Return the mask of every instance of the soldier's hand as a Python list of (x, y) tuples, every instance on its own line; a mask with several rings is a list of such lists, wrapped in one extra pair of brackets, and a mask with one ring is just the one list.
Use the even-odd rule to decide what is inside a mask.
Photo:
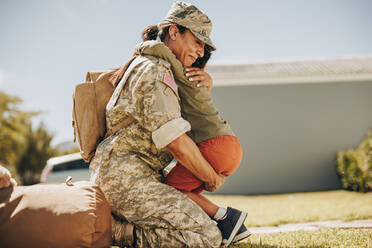
[(206, 87), (209, 93), (211, 91), (213, 84), (213, 80), (211, 76), (206, 72), (204, 70), (205, 67), (202, 69), (195, 67), (190, 67), (186, 68), (186, 72), (187, 70), (186, 77), (190, 80), (188, 81), (195, 82), (197, 85), (197, 87)]
[(210, 192), (214, 192), (215, 191), (221, 186), (224, 184), (226, 176), (225, 178), (225, 176), (221, 174), (217, 174), (216, 180), (216, 184), (214, 185), (210, 185), (212, 184), (205, 183), (205, 189)]

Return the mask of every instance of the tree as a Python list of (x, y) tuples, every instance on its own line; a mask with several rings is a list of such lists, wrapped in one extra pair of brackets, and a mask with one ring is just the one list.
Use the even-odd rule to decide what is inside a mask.
[(26, 123), (37, 113), (28, 112), (24, 112), (19, 110), (18, 105), (22, 102), (20, 98), (8, 95), (0, 91), (0, 163), (8, 168), (12, 171), (13, 167), (12, 166), (18, 161), (19, 155), (23, 152), (24, 148), (24, 134)]
[[(45, 128), (42, 122), (35, 131), (32, 126), (32, 118), (40, 113), (38, 112), (28, 112), (19, 110), (19, 105), (23, 102), (20, 98), (8, 95), (5, 93), (0, 91), (0, 164), (8, 168), (14, 177), (21, 180), (22, 184), (30, 184), (38, 182), (40, 173), (47, 160), (48, 159), (56, 154), (56, 150), (51, 147), (50, 143), (53, 137)], [(16, 173), (20, 173), (18, 178)]]
[(57, 154), (57, 150), (51, 147), (50, 143), (51, 143), (53, 137), (45, 128), (43, 123), (40, 123), (38, 127), (34, 130), (31, 123), (28, 123), (26, 133), (24, 134), (25, 142), (25, 149), (16, 165), (16, 168), (21, 180), (23, 185), (29, 185), (41, 182), (40, 181), (40, 174), (46, 163), (49, 158)]

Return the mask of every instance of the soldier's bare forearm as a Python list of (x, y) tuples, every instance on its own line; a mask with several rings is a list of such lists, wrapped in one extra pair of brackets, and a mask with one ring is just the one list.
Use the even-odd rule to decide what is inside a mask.
[[(214, 185), (218, 184), (218, 174), (214, 170), (212, 166), (206, 160), (201, 153), (199, 149), (192, 139), (185, 134), (184, 134), (179, 137), (170, 143), (167, 147), (168, 150), (177, 160), (179, 162), (195, 176), (200, 180), (204, 182), (209, 185)], [(220, 185), (216, 186), (219, 187)]]

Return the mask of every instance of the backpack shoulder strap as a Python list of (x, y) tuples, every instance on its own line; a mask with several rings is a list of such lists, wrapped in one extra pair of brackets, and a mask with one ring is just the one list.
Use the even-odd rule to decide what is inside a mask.
[(122, 90), (129, 76), (134, 68), (146, 60), (146, 58), (142, 56), (138, 56), (133, 60), (127, 68), (120, 81), (114, 91), (106, 107), (106, 109), (110, 109), (111, 108), (115, 105)]
[(135, 121), (135, 118), (132, 116), (127, 116), (129, 117), (120, 122), (115, 126), (112, 129), (108, 130), (107, 131), (104, 138), (102, 139), (105, 139), (110, 136), (114, 134), (124, 128), (129, 125)]
[(136, 53), (134, 56), (123, 65), (120, 67), (114, 70), (112, 74), (109, 79), (113, 86), (116, 87), (118, 83), (119, 83), (122, 78), (124, 74), (127, 70), (128, 68), (131, 64), (137, 57)]

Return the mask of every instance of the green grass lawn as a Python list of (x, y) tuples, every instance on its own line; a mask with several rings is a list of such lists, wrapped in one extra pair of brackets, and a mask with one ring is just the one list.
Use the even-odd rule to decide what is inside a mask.
[(330, 247), (357, 248), (355, 247), (365, 248), (372, 247), (372, 230), (346, 229), (323, 229), (325, 230), (313, 231), (301, 231), (284, 233), (268, 234), (254, 234), (247, 240), (231, 247), (248, 248), (263, 248), (276, 247), (287, 248), (291, 247), (302, 248), (321, 248)]
[[(361, 219), (372, 219), (372, 193), (360, 193), (341, 190), (332, 191), (268, 195), (249, 196), (235, 195), (228, 195), (206, 194), (205, 196), (220, 206), (231, 206), (245, 211), (249, 214), (245, 224), (249, 227), (272, 226), (283, 224), (319, 221), (336, 220), (342, 220), (347, 221)], [(250, 238), (243, 241), (238, 244), (230, 247), (241, 248), (263, 248), (276, 247), (287, 248), (291, 247), (302, 248), (308, 248), (349, 247), (354, 248), (359, 247), (368, 248), (372, 248), (372, 229), (365, 230), (359, 229), (324, 229), (316, 231), (300, 231), (283, 233), (267, 234), (252, 234)]]
[[(334, 220), (342, 220), (347, 221), (361, 219), (372, 219), (372, 193), (360, 193), (341, 190), (319, 192), (266, 195), (252, 196), (230, 195), (221, 195), (207, 194), (206, 196), (211, 200), (221, 206), (231, 206), (245, 211), (249, 214), (245, 223), (248, 227), (273, 226), (282, 224), (321, 221)], [(372, 230), (350, 229), (325, 229), (317, 231), (301, 231), (284, 233), (266, 234), (254, 234), (248, 239), (234, 246), (244, 248), (257, 248), (280, 247), (284, 248), (295, 247), (299, 247), (303, 248), (308, 247), (316, 248), (325, 247), (372, 247)]]
[[(254, 234), (246, 240), (234, 245), (228, 246), (231, 248), (272, 248), (276, 247), (285, 248), (354, 248), (372, 248), (372, 230), (348, 229), (325, 229), (317, 231), (301, 231), (284, 233), (268, 234)], [(111, 248), (120, 248), (115, 246)]]
[(248, 216), (245, 223), (248, 227), (273, 226), (282, 224), (332, 220), (342, 220), (347, 221), (361, 219), (372, 219), (372, 193), (360, 193), (341, 190), (331, 191), (304, 193), (281, 194), (273, 195), (244, 196), (240, 195), (226, 195), (206, 194), (206, 197), (221, 206), (231, 206), (239, 209), (248, 212)]

